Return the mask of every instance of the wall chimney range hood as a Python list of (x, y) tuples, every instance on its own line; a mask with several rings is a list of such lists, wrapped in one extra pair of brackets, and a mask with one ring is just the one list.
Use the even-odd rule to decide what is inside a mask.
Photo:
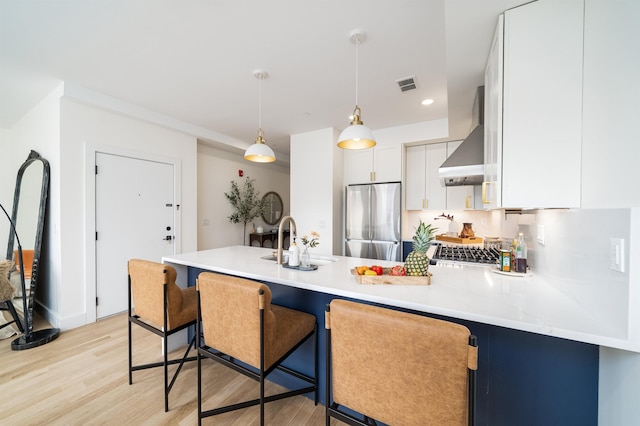
[(439, 175), (441, 183), (444, 186), (481, 185), (484, 179), (484, 86), (480, 86), (477, 90), (473, 108), (474, 112), (474, 123), (476, 126), (462, 143), (447, 159), (439, 168)]

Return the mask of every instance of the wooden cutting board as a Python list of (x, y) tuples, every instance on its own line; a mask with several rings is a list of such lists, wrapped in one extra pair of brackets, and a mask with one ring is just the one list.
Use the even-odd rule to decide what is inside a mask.
[(383, 275), (358, 275), (354, 268), (350, 271), (354, 276), (357, 283), (362, 284), (380, 284), (403, 285), (431, 285), (430, 279), (432, 275), (429, 271), (427, 276), (393, 276), (389, 275), (391, 268), (383, 268)]
[(482, 238), (478, 237), (474, 237), (464, 238), (447, 236), (443, 234), (444, 235), (438, 235), (436, 236), (436, 240), (449, 242), (461, 244), (482, 244), (483, 240)]

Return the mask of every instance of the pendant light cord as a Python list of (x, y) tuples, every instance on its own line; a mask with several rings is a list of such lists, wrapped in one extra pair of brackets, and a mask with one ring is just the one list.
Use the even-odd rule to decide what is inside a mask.
[(360, 41), (359, 37), (356, 36), (355, 42), (356, 56), (356, 65), (355, 69), (356, 73), (355, 84), (355, 94), (356, 94), (355, 98), (356, 102), (355, 103), (357, 107), (358, 103), (358, 84), (359, 64), (359, 49), (358, 49)]
[(261, 77), (263, 76), (259, 77), (259, 129), (261, 129), (261, 100), (262, 98), (261, 93), (261, 89), (263, 77)]

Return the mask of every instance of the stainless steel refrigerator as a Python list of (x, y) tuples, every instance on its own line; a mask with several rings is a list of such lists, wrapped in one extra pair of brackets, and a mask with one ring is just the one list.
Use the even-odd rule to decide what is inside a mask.
[(346, 186), (345, 251), (346, 256), (397, 261), (401, 261), (401, 185), (398, 181), (390, 183), (352, 185)]

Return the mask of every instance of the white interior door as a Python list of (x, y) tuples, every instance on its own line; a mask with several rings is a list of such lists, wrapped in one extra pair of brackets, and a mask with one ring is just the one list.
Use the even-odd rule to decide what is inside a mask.
[(130, 258), (140, 258), (160, 262), (163, 256), (175, 254), (175, 240), (176, 236), (174, 190), (174, 166), (170, 164), (112, 154), (96, 153), (96, 317), (101, 318), (127, 310), (127, 286), (128, 282), (127, 263)]

